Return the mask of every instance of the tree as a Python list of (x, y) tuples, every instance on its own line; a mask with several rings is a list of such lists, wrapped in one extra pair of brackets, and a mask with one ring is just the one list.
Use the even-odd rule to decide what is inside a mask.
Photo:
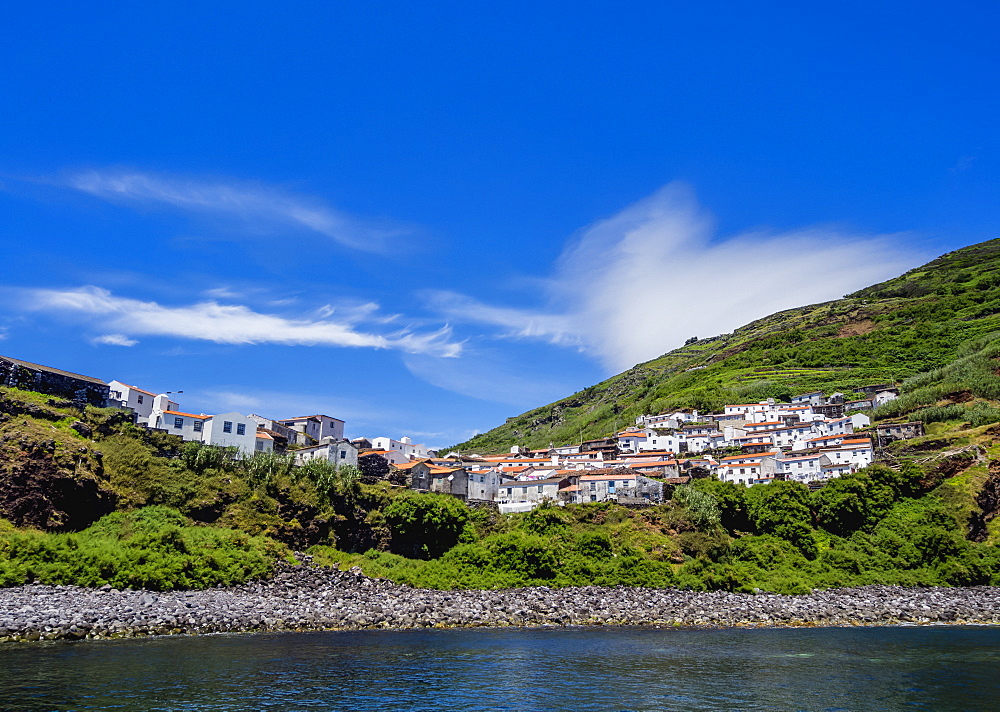
[(731, 533), (751, 531), (751, 526), (746, 509), (746, 497), (747, 489), (741, 485), (712, 479), (700, 479), (692, 482), (690, 486), (715, 497), (719, 511), (719, 520), (722, 526)]
[(746, 497), (749, 518), (758, 533), (774, 535), (792, 542), (804, 553), (811, 558), (816, 556), (818, 552), (812, 533), (812, 514), (809, 504), (809, 490), (804, 484), (791, 481), (776, 481), (769, 484), (756, 485), (748, 490)]
[(396, 553), (413, 558), (429, 559), (438, 557), (457, 544), (465, 524), (469, 518), (468, 509), (457, 499), (447, 495), (407, 492), (394, 499), (384, 510), (385, 521), (391, 532), (390, 548)]

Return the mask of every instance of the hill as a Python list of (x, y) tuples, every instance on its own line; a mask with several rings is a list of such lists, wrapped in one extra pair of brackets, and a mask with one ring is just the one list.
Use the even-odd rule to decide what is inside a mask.
[(728, 403), (752, 402), (770, 397), (785, 401), (795, 394), (818, 389), (828, 393), (879, 383), (897, 383), (933, 371), (967, 355), (972, 343), (1000, 330), (1000, 238), (953, 251), (900, 276), (833, 301), (783, 311), (748, 324), (728, 334), (697, 340), (554, 403), (527, 412), (452, 448), (467, 452), (501, 452), (516, 444), (535, 448), (599, 437), (631, 424), (638, 415), (685, 408), (709, 411)]

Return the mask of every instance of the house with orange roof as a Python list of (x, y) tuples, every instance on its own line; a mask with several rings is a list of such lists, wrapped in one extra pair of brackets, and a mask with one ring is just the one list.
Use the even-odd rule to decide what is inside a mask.
[(284, 451), (288, 444), (296, 444), (298, 439), (298, 432), (275, 420), (256, 414), (249, 414), (248, 417), (256, 422), (258, 430), (268, 430), (275, 439), (276, 449)]
[(675, 459), (664, 459), (659, 460), (632, 462), (625, 466), (631, 469), (644, 474), (665, 477), (675, 477), (680, 475), (680, 470), (679, 461)]
[(641, 447), (645, 445), (648, 438), (646, 434), (642, 432), (625, 432), (617, 434), (616, 438), (618, 443), (618, 453), (631, 453), (638, 452)]
[(110, 399), (113, 403), (114, 407), (131, 409), (136, 414), (136, 423), (142, 425), (149, 425), (153, 410), (166, 410), (179, 411), (179, 405), (169, 398), (169, 394), (155, 394), (150, 391), (126, 384), (117, 380), (113, 380), (108, 383), (110, 394)]
[(149, 428), (162, 430), (181, 437), (184, 441), (191, 441), (206, 442), (204, 435), (205, 423), (212, 417), (205, 414), (195, 414), (169, 409), (155, 411), (150, 415)]
[(273, 435), (267, 430), (257, 429), (255, 436), (255, 452), (273, 452), (275, 448), (275, 440)]
[(237, 412), (230, 412), (214, 415), (196, 414), (179, 411), (154, 409), (150, 417), (149, 427), (180, 436), (184, 441), (197, 441), (221, 447), (234, 447), (247, 454), (257, 451), (257, 431), (256, 422)]
[(874, 462), (874, 451), (872, 441), (868, 438), (852, 437), (848, 436), (836, 445), (822, 448), (822, 452), (829, 458), (832, 463), (841, 464), (848, 464), (856, 470), (866, 467)]
[(434, 457), (437, 453), (428, 449), (426, 445), (413, 442), (411, 438), (406, 435), (398, 440), (383, 436), (374, 438), (371, 441), (373, 448), (378, 448), (388, 450), (394, 450), (399, 452), (411, 459)]

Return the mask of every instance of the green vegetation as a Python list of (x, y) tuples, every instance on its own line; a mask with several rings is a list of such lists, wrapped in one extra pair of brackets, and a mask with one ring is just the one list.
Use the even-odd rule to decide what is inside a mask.
[(269, 573), (276, 557), (288, 555), (286, 550), (274, 541), (223, 528), (194, 527), (175, 510), (162, 506), (152, 506), (129, 512), (117, 512), (104, 517), (90, 527), (78, 533), (52, 534), (33, 531), (17, 531), (7, 521), (0, 525), (0, 585), (9, 586), (28, 582), (142, 588), (160, 590), (204, 588), (220, 584), (234, 584)]
[[(375, 550), (352, 555), (321, 546), (310, 550), (320, 561), (341, 566), (359, 566), (367, 573), (416, 586), (448, 589), (523, 586), (621, 585), (741, 591), (766, 590), (784, 593), (804, 593), (814, 588), (874, 584), (927, 585), (1000, 585), (1000, 548), (993, 543), (973, 543), (965, 537), (971, 510), (947, 492), (947, 483), (927, 490), (928, 473), (910, 466), (904, 473), (878, 464), (814, 492), (798, 482), (781, 482), (749, 488), (705, 479), (680, 488), (671, 503), (636, 511), (607, 503), (541, 507), (528, 514), (504, 516), (479, 511), (466, 518), (459, 543), (436, 557), (407, 558), (397, 553)], [(454, 516), (448, 526), (457, 526), (464, 517)]]

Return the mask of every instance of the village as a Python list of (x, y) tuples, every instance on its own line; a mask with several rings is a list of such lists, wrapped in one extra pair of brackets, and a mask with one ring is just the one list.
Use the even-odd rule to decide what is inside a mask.
[(754, 403), (726, 405), (721, 412), (705, 413), (689, 410), (639, 416), (634, 425), (602, 438), (532, 450), (515, 445), (504, 455), (450, 452), (443, 455), (405, 437), (344, 438), (344, 420), (322, 414), (277, 418), (234, 412), (211, 414), (183, 412), (174, 392), (156, 393), (116, 380), (106, 381), (7, 357), (0, 357), (0, 385), (31, 390), (101, 407), (115, 407), (130, 414), (135, 425), (172, 434), (182, 441), (231, 448), (249, 457), (255, 453), (287, 453), (299, 464), (319, 457), (339, 467), (356, 467), (368, 481), (384, 480), (419, 491), (451, 495), (473, 506), (489, 506), (505, 513), (530, 510), (542, 503), (565, 504), (612, 501), (629, 506), (649, 506), (669, 499), (673, 488), (694, 479), (712, 477), (744, 487), (790, 479), (817, 488), (834, 478), (857, 471), (875, 462), (887, 442), (924, 435), (922, 422), (879, 424), (872, 428), (867, 412), (899, 396), (891, 383), (858, 388), (850, 395), (813, 392), (796, 395), (788, 404), (770, 399)]

